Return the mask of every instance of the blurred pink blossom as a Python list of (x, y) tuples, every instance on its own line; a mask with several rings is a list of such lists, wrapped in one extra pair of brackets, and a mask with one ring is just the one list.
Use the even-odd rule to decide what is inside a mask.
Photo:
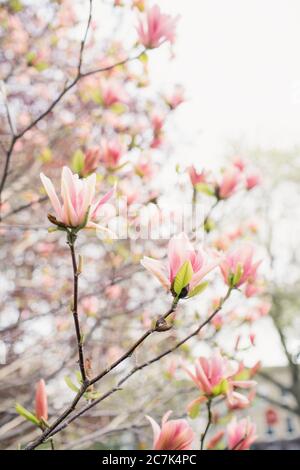
[(255, 278), (257, 270), (261, 262), (262, 261), (254, 262), (253, 258), (254, 256), (254, 250), (252, 246), (247, 244), (248, 245), (242, 245), (234, 249), (227, 253), (225, 258), (220, 265), (223, 277), (226, 284), (236, 287), (239, 287), (251, 278)]
[(206, 178), (206, 175), (204, 171), (198, 172), (197, 171), (194, 166), (190, 166), (187, 170), (192, 184), (194, 186), (198, 185), (197, 184), (205, 182)]
[(234, 194), (241, 179), (240, 173), (237, 169), (233, 167), (228, 169), (223, 173), (222, 178), (217, 188), (217, 194), (220, 199), (226, 199), (233, 195)]
[(106, 140), (108, 139), (102, 137), (100, 147), (100, 158), (106, 167), (112, 169), (118, 166), (120, 160), (124, 153), (124, 146), (120, 143), (118, 139), (110, 140)]
[(249, 417), (237, 421), (235, 416), (227, 426), (227, 430), (228, 446), (229, 450), (237, 450), (239, 451), (244, 450), (248, 450), (257, 437), (255, 433), (256, 433), (256, 429), (255, 425), (251, 422)]
[(139, 21), (137, 28), (138, 37), (140, 42), (147, 48), (155, 48), (159, 46), (166, 41), (173, 43), (175, 39), (175, 33), (176, 25), (178, 18), (174, 18), (169, 15), (161, 13), (159, 6), (155, 5), (150, 9), (143, 16)]
[(163, 416), (161, 426), (158, 425), (156, 421), (149, 416), (147, 416), (148, 421), (149, 420), (153, 430), (154, 437), (153, 446), (153, 450), (190, 450), (192, 446), (195, 436), (192, 429), (185, 419), (180, 419), (167, 421), (172, 411), (169, 411)]
[(262, 183), (262, 177), (260, 173), (256, 170), (252, 170), (251, 172), (249, 171), (246, 176), (246, 189), (249, 190), (250, 190), (259, 185)]
[(99, 163), (100, 157), (100, 149), (97, 147), (92, 147), (94, 148), (90, 148), (85, 152), (84, 157), (84, 164), (82, 172), (82, 176), (87, 176), (94, 172), (97, 168)]

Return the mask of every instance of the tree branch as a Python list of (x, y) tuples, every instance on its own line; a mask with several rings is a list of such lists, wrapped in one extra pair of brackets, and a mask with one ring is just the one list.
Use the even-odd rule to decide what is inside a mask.
[[(176, 350), (200, 332), (214, 317), (221, 309), (224, 304), (229, 297), (233, 288), (229, 288), (225, 296), (222, 300), (219, 305), (214, 311), (198, 328), (188, 335), (182, 340), (178, 342), (172, 347), (148, 361), (145, 362), (131, 369), (117, 384), (117, 385), (101, 396), (81, 409), (66, 420), (64, 418), (57, 424), (52, 425), (49, 429), (47, 434), (41, 436), (25, 448), (29, 450), (36, 448), (40, 444), (45, 441), (47, 437), (51, 437), (67, 427), (72, 422), (92, 408), (116, 392), (122, 389), (122, 385), (137, 372), (160, 360)], [(94, 381), (90, 381), (90, 384), (94, 383)], [(76, 403), (77, 404), (80, 398), (80, 396)], [(74, 400), (79, 396), (77, 395)], [(164, 315), (168, 315), (168, 312)], [(71, 413), (70, 411), (67, 416)]]
[(78, 314), (78, 280), (80, 273), (78, 269), (77, 260), (76, 262), (75, 245), (76, 235), (68, 232), (68, 244), (70, 248), (72, 261), (73, 271), (73, 301), (72, 310), (75, 328), (76, 333), (77, 341), (79, 364), (83, 384), (86, 384), (87, 378), (85, 368), (84, 356), (83, 349), (83, 336), (81, 332)]
[(207, 423), (204, 431), (202, 435), (201, 434), (200, 446), (200, 450), (202, 450), (204, 449), (204, 445), (205, 439), (211, 424), (212, 420), (211, 404), (211, 400), (208, 400), (206, 404), (207, 406)]

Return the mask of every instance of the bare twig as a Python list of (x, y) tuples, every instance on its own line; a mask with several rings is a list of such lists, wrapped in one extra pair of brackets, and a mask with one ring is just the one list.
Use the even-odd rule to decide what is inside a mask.
[(95, 74), (111, 70), (141, 57), (145, 50), (144, 49), (132, 57), (128, 56), (126, 58), (108, 66), (102, 67), (83, 73), (81, 71), (84, 49), (92, 17), (92, 0), (90, 0), (90, 10), (87, 25), (83, 39), (81, 42), (76, 76), (68, 83), (65, 84), (62, 90), (47, 108), (22, 130), (18, 133), (13, 134), (8, 150), (6, 151), (6, 155), (3, 173), (0, 182), (0, 222), (1, 220), (1, 198), (9, 172), (10, 162), (16, 142), (20, 139), (29, 131), (33, 128), (52, 111), (65, 95), (83, 78)]
[(202, 435), (201, 434), (200, 446), (200, 450), (202, 450), (204, 449), (204, 445), (205, 439), (212, 421), (211, 404), (211, 400), (208, 400), (206, 404), (207, 408), (207, 423), (204, 431)]
[(79, 363), (81, 374), (83, 384), (85, 384), (87, 379), (85, 368), (84, 356), (83, 349), (83, 336), (81, 332), (78, 314), (78, 279), (80, 274), (77, 263), (75, 251), (75, 244), (76, 236), (72, 233), (68, 233), (68, 244), (70, 248), (72, 261), (73, 271), (73, 301), (72, 310), (75, 328), (77, 340)]
[[(47, 435), (42, 436), (25, 448), (27, 449), (33, 449), (50, 437), (56, 434), (67, 427), (72, 422), (92, 408), (116, 392), (122, 389), (122, 385), (130, 378), (139, 371), (140, 371), (154, 363), (158, 362), (163, 358), (179, 348), (193, 337), (199, 334), (199, 333), (214, 317), (221, 309), (224, 304), (229, 297), (233, 288), (229, 288), (225, 296), (222, 300), (219, 305), (209, 317), (195, 330), (184, 338), (184, 339), (178, 342), (172, 347), (151, 359), (133, 368), (118, 382), (116, 386), (111, 389), (100, 397), (90, 403), (68, 418), (67, 420), (63, 419), (56, 425), (52, 425)], [(76, 405), (80, 398), (76, 401)], [(77, 395), (74, 400), (79, 396)], [(71, 412), (67, 415), (71, 414)]]
[[(159, 317), (154, 327), (146, 331), (130, 348), (127, 352), (123, 354), (120, 358), (94, 378), (90, 380), (86, 379), (82, 384), (81, 389), (79, 390), (70, 406), (64, 411), (50, 427), (45, 430), (43, 434), (30, 444), (26, 446), (25, 450), (32, 450), (42, 443), (49, 437), (56, 434), (56, 428), (61, 429), (61, 425), (66, 419), (75, 409), (77, 404), (90, 386), (97, 382), (105, 376), (122, 362), (129, 358), (138, 347), (153, 333), (157, 331), (161, 331), (162, 322), (166, 320), (168, 316), (175, 311), (178, 303), (178, 299), (174, 299), (171, 307), (164, 315)], [(80, 415), (82, 414), (93, 405), (103, 400), (118, 390), (120, 390), (120, 386), (118, 386), (111, 390), (98, 399), (94, 401), (86, 408), (79, 410)]]

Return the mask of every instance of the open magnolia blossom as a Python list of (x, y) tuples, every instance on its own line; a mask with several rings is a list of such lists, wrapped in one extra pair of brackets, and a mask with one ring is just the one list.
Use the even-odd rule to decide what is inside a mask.
[(218, 351), (213, 354), (211, 358), (201, 357), (197, 360), (194, 373), (186, 368), (185, 369), (188, 374), (194, 382), (201, 392), (202, 395), (188, 405), (188, 409), (191, 414), (193, 414), (193, 412), (199, 404), (220, 395), (226, 396), (228, 403), (238, 407), (238, 404), (242, 408), (250, 404), (250, 402), (248, 398), (234, 389), (238, 388), (245, 389), (253, 388), (256, 384), (256, 382), (251, 380), (237, 380), (236, 377), (240, 369), (238, 362), (222, 357)]
[(169, 411), (163, 416), (161, 426), (153, 419), (149, 416), (146, 416), (150, 422), (152, 427), (154, 436), (153, 445), (153, 450), (191, 450), (192, 446), (195, 436), (193, 430), (185, 419), (180, 419), (167, 421), (172, 411)]
[(190, 297), (199, 294), (207, 284), (200, 283), (206, 275), (220, 263), (220, 256), (214, 252), (208, 253), (201, 248), (196, 251), (184, 232), (170, 239), (168, 246), (168, 258), (167, 263), (144, 256), (140, 263), (158, 279), (165, 289), (172, 291), (173, 297)]
[(199, 173), (193, 165), (187, 168), (188, 174), (190, 178), (192, 185), (195, 186), (198, 184), (207, 182), (206, 181), (206, 174), (203, 170), (200, 172)]
[(254, 280), (256, 278), (257, 270), (260, 264), (261, 264), (261, 260), (254, 262), (254, 249), (252, 245), (245, 244), (239, 246), (232, 250), (228, 252), (226, 256), (220, 265), (220, 266), (225, 283), (233, 287), (239, 287), (243, 284), (248, 281)]
[(105, 232), (111, 234), (110, 230), (97, 223), (100, 216), (103, 215), (103, 206), (112, 196), (114, 192), (114, 187), (96, 202), (94, 200), (96, 185), (96, 174), (94, 173), (84, 179), (80, 179), (78, 174), (73, 174), (69, 168), (65, 166), (62, 171), (61, 180), (61, 196), (64, 204), (61, 204), (54, 187), (50, 179), (41, 172), (40, 176), (43, 184), (52, 204), (56, 216), (53, 223), (71, 228), (94, 228)]
[(138, 37), (139, 35), (139, 41), (147, 48), (155, 48), (160, 46), (163, 42), (168, 41), (172, 43), (174, 42), (176, 25), (178, 18), (174, 18), (169, 15), (161, 13), (161, 11), (158, 5), (154, 5), (151, 9), (149, 9), (144, 18), (141, 18), (137, 27)]
[(217, 196), (220, 199), (226, 199), (228, 198), (234, 194), (241, 179), (241, 175), (239, 170), (234, 167), (230, 167), (232, 168), (229, 168), (223, 173), (222, 178), (216, 190)]
[(255, 433), (256, 433), (256, 428), (255, 424), (251, 422), (249, 417), (237, 421), (235, 416), (227, 426), (228, 450), (248, 450), (257, 437)]

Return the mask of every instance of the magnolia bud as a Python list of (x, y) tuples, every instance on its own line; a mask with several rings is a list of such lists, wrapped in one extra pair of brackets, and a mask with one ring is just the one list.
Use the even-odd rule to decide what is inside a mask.
[(41, 379), (38, 383), (36, 389), (35, 401), (35, 405), (36, 417), (40, 420), (42, 420), (47, 421), (48, 417), (48, 413), (47, 394), (45, 384), (45, 383), (43, 379)]

